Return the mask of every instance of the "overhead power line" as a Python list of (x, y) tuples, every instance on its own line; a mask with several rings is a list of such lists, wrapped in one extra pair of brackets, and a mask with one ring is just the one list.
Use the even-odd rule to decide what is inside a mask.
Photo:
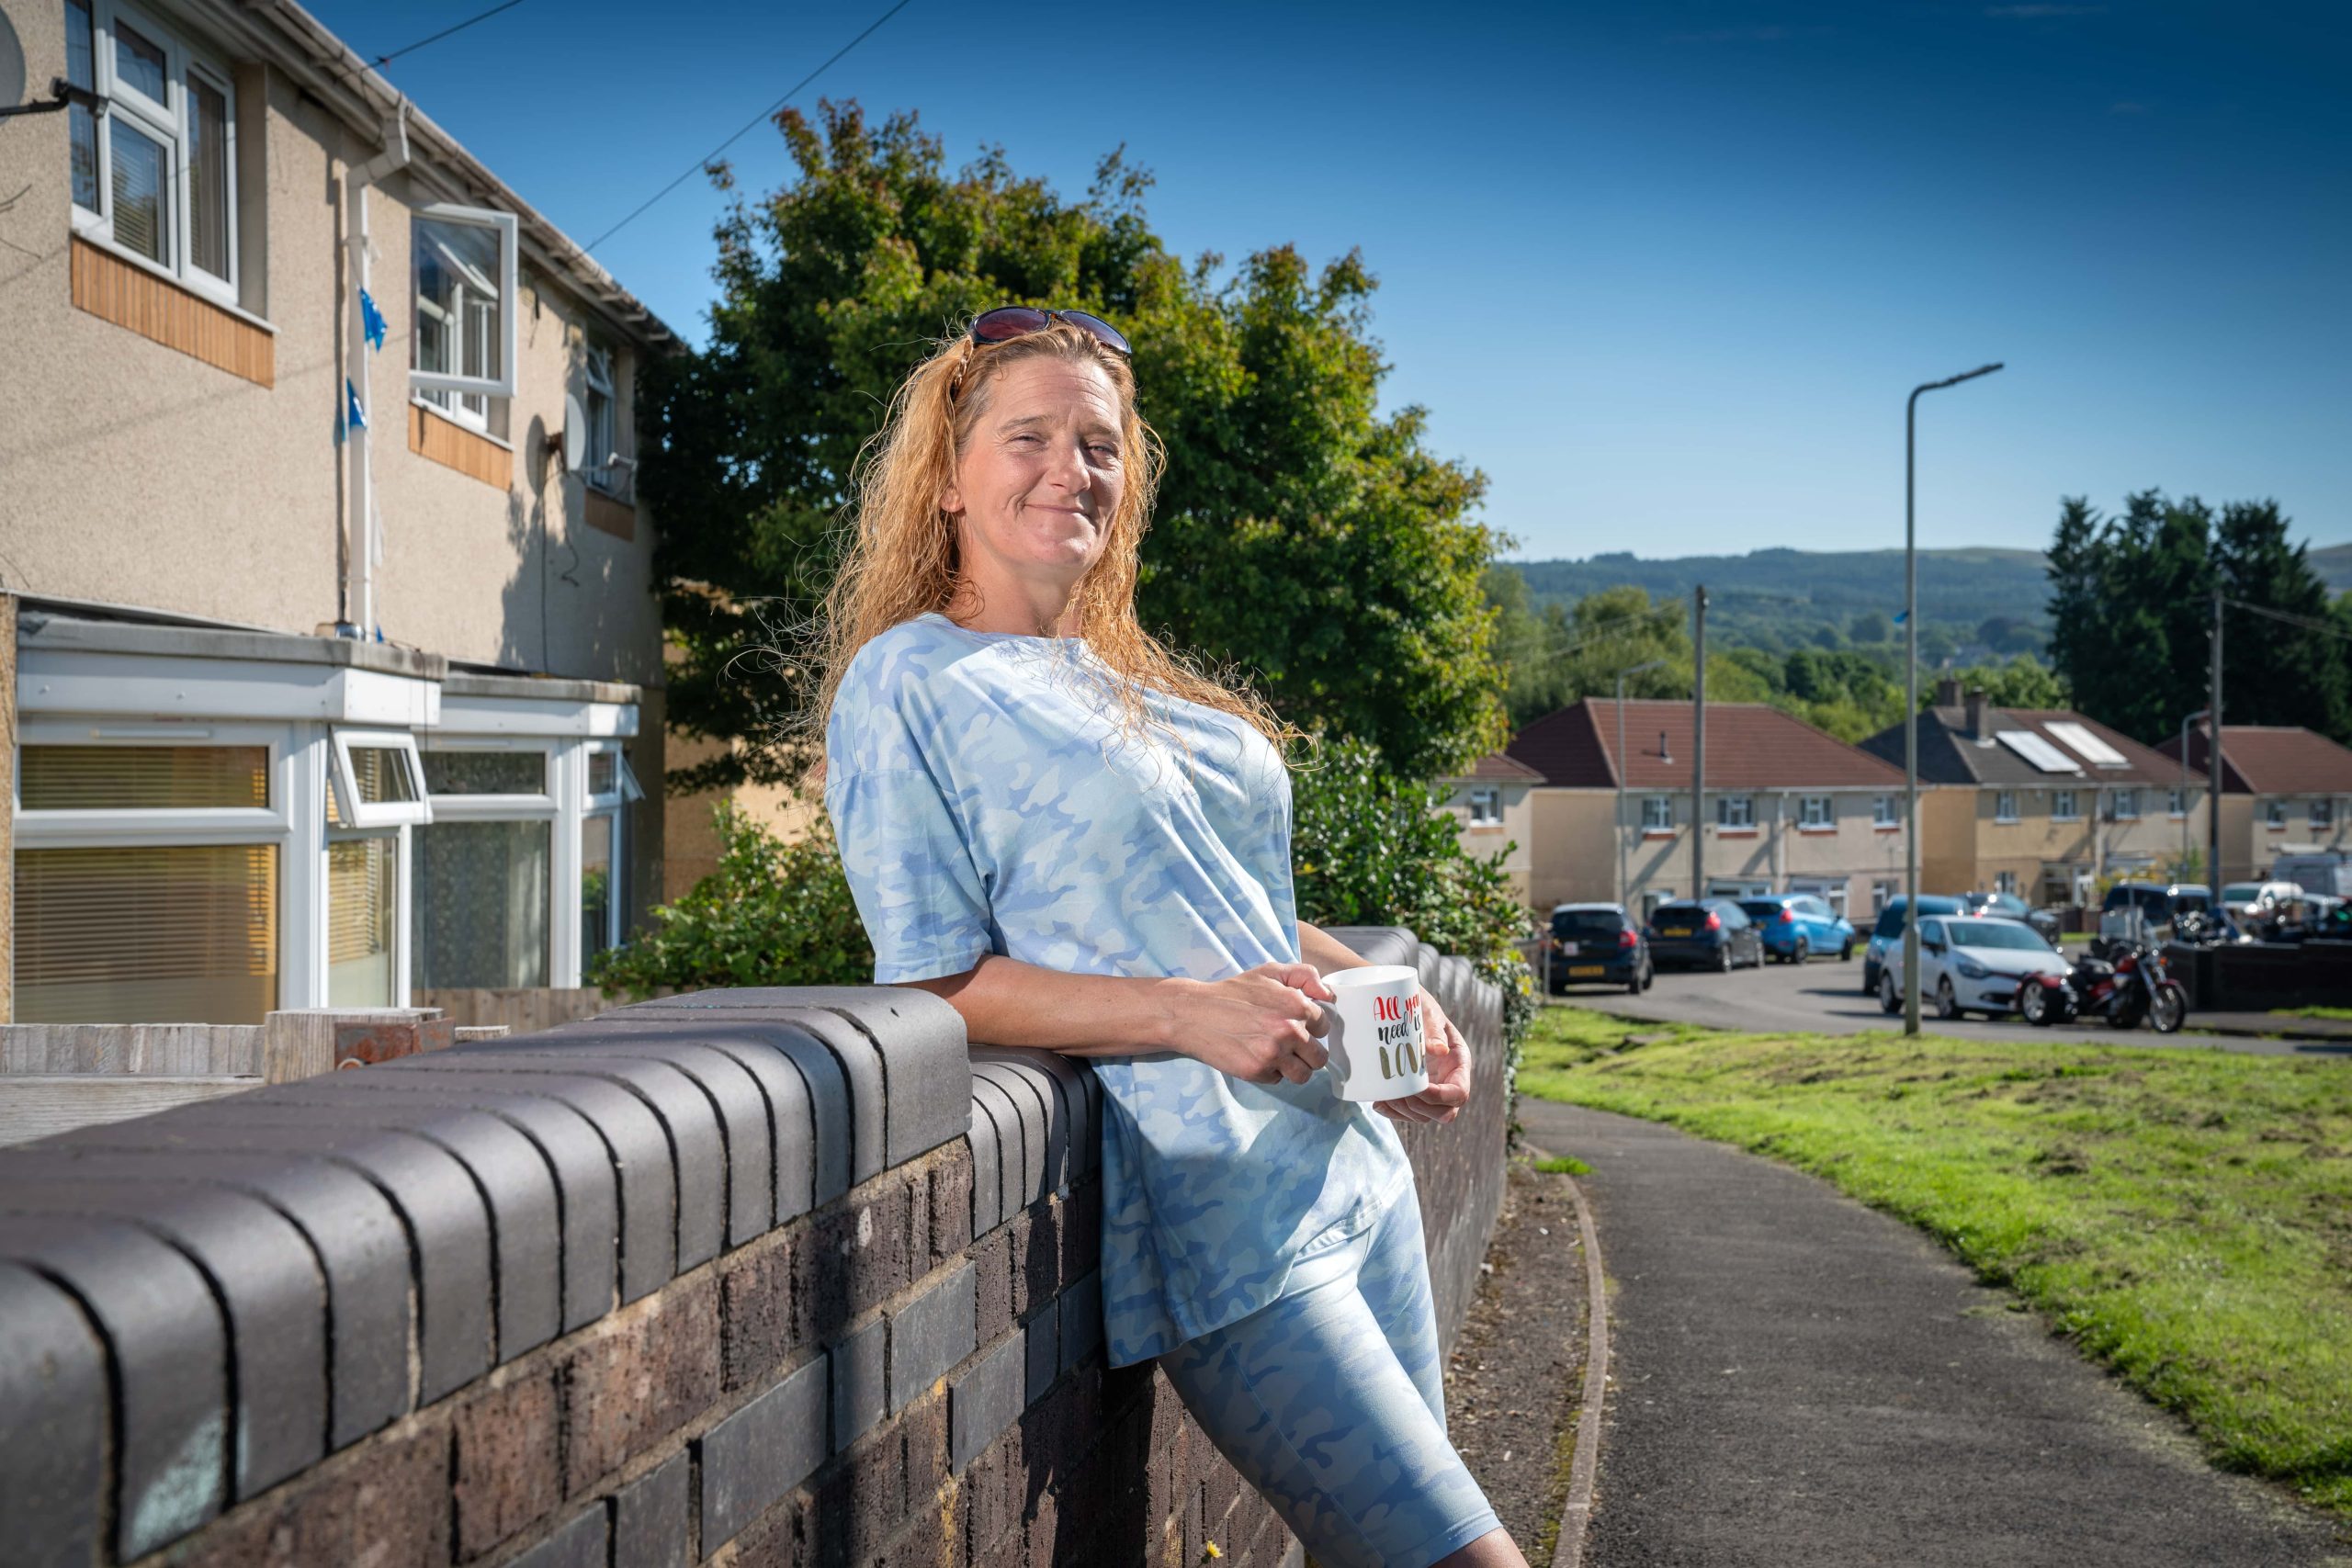
[(2352, 642), (2352, 633), (2339, 626), (2322, 620), (2222, 595), (2222, 601), (2225, 604), (2310, 631)]
[(695, 174), (705, 169), (737, 141), (780, 111), (791, 99), (908, 5), (911, 0), (899, 0), (848, 42), (797, 82), (776, 101), (680, 174), (613, 226), (582, 247), (584, 252), (592, 252)]
[(386, 63), (464, 30), (488, 18), (522, 4), (524, 0), (503, 0), (503, 4), (492, 6), (463, 20), (388, 53), (376, 56), (363, 65), (348, 66), (334, 78), (338, 84), (362, 69), (379, 69)]

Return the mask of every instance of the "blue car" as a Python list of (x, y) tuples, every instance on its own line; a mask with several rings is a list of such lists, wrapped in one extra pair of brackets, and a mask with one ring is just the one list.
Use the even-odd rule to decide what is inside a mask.
[[(1879, 972), (1886, 963), (1890, 947), (1899, 950), (1903, 938), (1906, 900), (1899, 897), (1891, 900), (1880, 914), (1865, 951), (1861, 990), (1865, 996), (1877, 996)], [(1954, 897), (1923, 896), (1919, 901), (1923, 916), (1957, 915), (1965, 912), (1964, 901)]]
[(1766, 953), (1775, 962), (1803, 964), (1815, 954), (1835, 953), (1841, 962), (1850, 959), (1857, 938), (1856, 930), (1824, 899), (1812, 894), (1787, 894), (1741, 900), (1741, 908), (1759, 926)]

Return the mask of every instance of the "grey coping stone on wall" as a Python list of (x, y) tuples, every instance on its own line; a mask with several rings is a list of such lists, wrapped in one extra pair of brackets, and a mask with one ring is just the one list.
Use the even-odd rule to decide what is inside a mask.
[[(741, 1060), (758, 1051), (780, 1056), (797, 1074), (808, 1103), (810, 1206), (822, 1205), (845, 1193), (853, 1183), (853, 1149), (858, 1104), (841, 1061), (832, 1050), (792, 1018), (712, 1009), (656, 1011), (660, 1004), (648, 1003), (619, 1009), (584, 1022), (582, 1029), (665, 1020), (696, 1026), (695, 1035)], [(880, 1137), (880, 1108), (868, 1105), (876, 1140)], [(789, 1217), (779, 1201), (779, 1220)]]
[(827, 1360), (820, 1356), (799, 1368), (710, 1429), (699, 1441), (701, 1459), (701, 1548), (707, 1556), (732, 1539), (826, 1459)]
[[(669, 1030), (735, 1063), (756, 1081), (767, 1102), (774, 1158), (773, 1224), (780, 1224), (807, 1212), (815, 1205), (817, 1125), (813, 1113), (808, 1083), (798, 1065), (779, 1047), (774, 1037), (781, 1026), (755, 1024), (741, 1029), (698, 1020), (675, 1023), (616, 1018), (609, 1021), (628, 1031)], [(829, 1124), (830, 1141), (839, 1148), (841, 1179), (846, 1190), (846, 1115)], [(812, 1040), (808, 1041), (810, 1055), (828, 1055)], [(828, 1063), (837, 1080), (838, 1066)]]
[(1020, 1418), (1024, 1408), (1025, 1355), (1022, 1336), (1008, 1337), (949, 1384), (950, 1470), (960, 1473), (996, 1438)]
[(976, 1346), (977, 1270), (968, 1261), (890, 1316), (889, 1393), (888, 1412), (895, 1415), (972, 1351)]
[(1327, 933), (1371, 964), (1417, 966), (1418, 938), (1408, 928), (1398, 926), (1353, 926), (1326, 928)]
[(612, 1568), (690, 1568), (689, 1546), (694, 1517), (690, 1455), (682, 1451), (650, 1472), (620, 1489), (615, 1495), (612, 1526)]
[(967, 1138), (972, 1163), (971, 1201), (972, 1235), (976, 1239), (995, 1228), (1001, 1219), (1001, 1188), (1000, 1140), (994, 1118), (979, 1105), (976, 1096), (970, 1102)]
[(567, 1521), (543, 1541), (511, 1559), (505, 1568), (606, 1568), (608, 1553), (608, 1527), (605, 1507), (600, 1500)]
[(371, 1180), (401, 1214), (409, 1236), (418, 1290), (419, 1404), (429, 1404), (481, 1376), (491, 1367), (491, 1219), (465, 1167), (440, 1146), (409, 1133), (323, 1126), (277, 1127), (192, 1124), (174, 1111), (122, 1122), (83, 1129), (49, 1141), (49, 1145), (169, 1153), (219, 1151), (255, 1154), (314, 1155), (335, 1159)]
[(1035, 1403), (1055, 1381), (1059, 1370), (1058, 1298), (1054, 1306), (1032, 1318), (1023, 1331), (1026, 1362), (1023, 1397), (1027, 1403)]
[(108, 1399), (104, 1348), (72, 1297), (28, 1269), (0, 1263), (0, 1477), (5, 1477), (6, 1504), (0, 1506), (10, 1552), (26, 1564), (85, 1565), (101, 1560)]
[(1009, 1207), (1024, 1207), (1040, 1200), (1051, 1190), (1049, 1155), (1057, 1144), (1046, 1102), (1056, 1097), (1011, 1063), (975, 1061), (972, 1070), (976, 1083), (989, 1083), (1001, 1090), (1020, 1122), (1022, 1154), (1016, 1196)]
[(1042, 1136), (1035, 1163), (1039, 1173), (1026, 1196), (1033, 1203), (1047, 1193), (1068, 1189), (1072, 1121), (1058, 1080), (1023, 1053), (1014, 1055), (989, 1048), (974, 1053), (973, 1070), (976, 1077), (984, 1073), (1020, 1102), (1019, 1089), (1024, 1089), (1037, 1106)]
[[(718, 1027), (759, 1022), (786, 1026), (818, 1043), (836, 1064), (847, 1089), (848, 1185), (863, 1182), (892, 1164), (887, 1157), (888, 1087), (882, 1056), (872, 1040), (842, 1015), (818, 1007), (771, 1002), (762, 1005), (701, 1002), (674, 998), (633, 1005), (605, 1015), (582, 1029), (595, 1030), (642, 1021), (702, 1022)], [(698, 992), (700, 998), (784, 994), (777, 991)]]
[(1002, 1224), (1025, 1206), (1022, 1192), (1025, 1154), (1022, 1119), (1013, 1102), (1000, 1085), (976, 1073), (969, 1090), (976, 1118), (984, 1116), (994, 1125), (998, 1154), (998, 1224)]
[(913, 987), (869, 986), (865, 987), (751, 987), (690, 993), (643, 1005), (693, 1009), (757, 1009), (774, 1007), (821, 1009), (850, 1020), (878, 1051), (886, 1077), (886, 1164), (902, 1164), (952, 1139), (962, 1128), (967, 1037), (960, 1013), (942, 998)]
[(24, 1214), (100, 1215), (134, 1224), (175, 1247), (202, 1272), (226, 1314), (233, 1397), (232, 1497), (243, 1501), (320, 1461), (325, 1452), (328, 1393), (326, 1305), (314, 1254), (300, 1233), (266, 1202), (233, 1190), (198, 1183), (62, 1182), (0, 1185), (0, 1212)]
[(279, 1099), (276, 1089), (261, 1089), (224, 1101), (199, 1103), (175, 1114), (187, 1125), (243, 1129), (269, 1127), (343, 1132), (391, 1131), (409, 1133), (441, 1148), (460, 1163), (489, 1209), (498, 1360), (511, 1360), (560, 1333), (561, 1280), (559, 1208), (552, 1173), (536, 1146), (511, 1124), (477, 1110), (406, 1107), (376, 1100), (322, 1104)]
[(882, 1420), (888, 1393), (887, 1375), (888, 1319), (879, 1317), (834, 1346), (829, 1351), (831, 1367), (831, 1450), (839, 1452)]
[(228, 1339), (212, 1295), (196, 1269), (179, 1252), (131, 1224), (91, 1217), (0, 1216), (0, 1258), (38, 1270), (71, 1291), (86, 1310), (110, 1352), (116, 1430), (115, 1558), (129, 1561), (168, 1543), (220, 1513), (227, 1487)]
[(659, 1118), (639, 1096), (610, 1079), (584, 1075), (537, 1071), (537, 1063), (485, 1071), (474, 1066), (477, 1059), (452, 1051), (409, 1057), (347, 1074), (355, 1092), (390, 1094), (428, 1093), (457, 1097), (515, 1095), (542, 1098), (570, 1109), (590, 1125), (601, 1140), (618, 1194), (617, 1259), (620, 1300), (629, 1303), (663, 1287), (675, 1277), (676, 1175), (669, 1138)]
[(361, 1099), (424, 1109), (472, 1109), (499, 1117), (533, 1142), (554, 1177), (560, 1224), (561, 1330), (569, 1333), (611, 1310), (616, 1285), (616, 1241), (619, 1226), (618, 1190), (614, 1161), (596, 1128), (575, 1110), (555, 1099), (540, 1095), (478, 1089), (468, 1091), (416, 1078), (356, 1072), (339, 1073), (330, 1079), (287, 1085), (269, 1092), (289, 1102), (329, 1102), (347, 1106)]
[(448, 1070), (528, 1074), (581, 1075), (604, 1078), (636, 1095), (653, 1112), (666, 1137), (674, 1183), (674, 1278), (718, 1255), (724, 1233), (726, 1179), (723, 1142), (710, 1100), (690, 1078), (669, 1064), (549, 1049), (522, 1049), (531, 1042), (554, 1040), (562, 1031), (548, 1031), (512, 1040), (480, 1042), (427, 1055), (404, 1058), (368, 1071), (435, 1072)]
[(390, 1201), (365, 1176), (323, 1157), (226, 1153), (74, 1151), (48, 1142), (0, 1152), (0, 1186), (93, 1182), (208, 1184), (254, 1196), (270, 1204), (299, 1229), (314, 1252), (326, 1289), (332, 1368), (328, 1447), (338, 1450), (394, 1419), (410, 1408), (411, 1258), (407, 1235)]
[(1075, 1365), (1102, 1343), (1104, 1336), (1100, 1270), (1091, 1271), (1066, 1289), (1058, 1299), (1060, 1367), (1066, 1371)]
[(1018, 1055), (1056, 1079), (1070, 1119), (1069, 1146), (1072, 1179), (1099, 1167), (1101, 1134), (1099, 1106), (1092, 1091), (1100, 1082), (1085, 1062), (1057, 1052), (1043, 1050), (1022, 1050)]
[(478, 1043), (484, 1053), (556, 1058), (572, 1062), (622, 1060), (663, 1064), (681, 1073), (701, 1092), (720, 1130), (724, 1156), (726, 1245), (739, 1246), (764, 1233), (772, 1225), (774, 1191), (773, 1145), (768, 1099), (755, 1079), (735, 1060), (705, 1045), (679, 1037), (658, 1022), (631, 1028), (577, 1028), (568, 1036), (551, 1031), (526, 1037), (521, 1043), (563, 1041), (543, 1052), (518, 1048), (511, 1039)]

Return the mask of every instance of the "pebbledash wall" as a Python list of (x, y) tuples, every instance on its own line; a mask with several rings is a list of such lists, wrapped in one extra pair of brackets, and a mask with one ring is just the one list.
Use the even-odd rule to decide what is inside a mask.
[[(878, 987), (707, 992), (637, 1005), (548, 1032), (417, 1056), (0, 1152), (0, 1552), (11, 1564), (451, 1565), (915, 1564), (952, 1568), (1155, 1563), (1295, 1564), (1296, 1543), (1207, 1443), (1153, 1366), (1109, 1371), (1101, 1350), (1098, 1149), (1102, 1100), (1092, 1074), (1049, 1053), (968, 1048), (954, 1010), (926, 992)], [(1465, 1312), (1501, 1197), (1507, 1108), (1498, 1070), (1453, 1125), (1408, 1129), (1446, 1341)], [(1396, 928), (1336, 933), (1373, 961), (1413, 964), (1490, 1067), (1500, 1060), (1500, 994)]]

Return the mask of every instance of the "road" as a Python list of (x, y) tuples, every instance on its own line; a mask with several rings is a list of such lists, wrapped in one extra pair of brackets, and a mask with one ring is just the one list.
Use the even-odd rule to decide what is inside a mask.
[[(1562, 1000), (1634, 1019), (1693, 1023), (1736, 1031), (1849, 1033), (1901, 1027), (1860, 990), (1862, 964), (1859, 946), (1849, 963), (1823, 957), (1803, 966), (1770, 964), (1729, 974), (1660, 970), (1652, 989), (1638, 998), (1619, 988), (1577, 987)], [(2011, 1018), (1992, 1021), (1974, 1016), (1952, 1025), (1933, 1019), (1931, 1011), (1924, 1021), (1937, 1032), (1957, 1037), (2052, 1043), (2070, 1038), (2151, 1046), (2174, 1045), (2265, 1055), (2352, 1058), (2352, 1042), (2314, 1042), (2230, 1036), (2198, 1032), (2193, 1012), (2185, 1030), (2167, 1038), (2144, 1026), (2126, 1035), (2100, 1022), (2036, 1029)]]

